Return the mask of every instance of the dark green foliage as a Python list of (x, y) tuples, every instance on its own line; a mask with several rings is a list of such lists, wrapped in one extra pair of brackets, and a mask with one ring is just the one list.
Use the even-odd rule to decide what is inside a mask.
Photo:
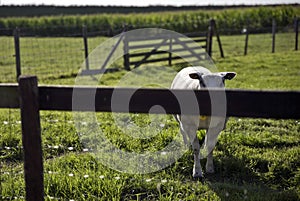
[[(90, 32), (102, 32), (98, 35), (111, 35), (120, 33), (125, 25), (129, 25), (134, 28), (153, 27), (158, 27), (173, 30), (182, 33), (200, 31), (206, 31), (207, 29), (209, 20), (213, 18), (216, 19), (217, 24), (221, 32), (226, 33), (240, 33), (242, 29), (248, 26), (253, 31), (258, 32), (266, 32), (272, 24), (272, 19), (276, 19), (277, 26), (281, 27), (292, 26), (294, 18), (299, 15), (300, 11), (299, 6), (292, 7), (290, 6), (281, 6), (277, 7), (259, 7), (235, 9), (207, 10), (198, 10), (182, 12), (163, 12), (149, 13), (109, 14), (77, 15), (63, 15), (35, 17), (14, 17), (0, 18), (0, 29), (13, 29), (18, 26), (25, 35), (37, 35), (46, 36), (65, 35), (72, 36), (81, 34), (82, 26), (86, 24)], [(3, 31), (0, 35), (12, 34), (12, 32)]]

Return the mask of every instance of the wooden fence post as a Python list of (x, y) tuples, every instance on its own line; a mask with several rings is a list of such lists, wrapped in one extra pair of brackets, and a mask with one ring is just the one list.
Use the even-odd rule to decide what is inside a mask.
[(26, 190), (26, 201), (37, 201), (44, 200), (43, 170), (42, 150), (41, 141), (41, 129), (40, 125), (39, 104), (39, 98), (37, 81), (37, 77), (33, 76), (20, 76), (18, 81), (19, 81), (20, 107), (21, 111), (22, 133), (22, 140), (24, 152), (24, 170)]
[(272, 53), (276, 52), (275, 51), (275, 43), (276, 29), (276, 21), (274, 18), (272, 21)]
[(15, 53), (14, 57), (15, 55), (16, 67), (16, 78), (18, 81), (18, 78), (21, 74), (21, 66), (20, 49), (20, 39), (19, 41), (20, 35), (20, 30), (17, 26), (14, 31), (14, 43), (15, 49)]
[(172, 46), (173, 40), (170, 34), (169, 43), (169, 50), (168, 65), (171, 66), (172, 64)]
[(83, 39), (84, 45), (85, 56), (85, 60), (86, 70), (89, 70), (89, 65), (88, 54), (89, 56), (88, 49), (88, 44), (87, 33), (87, 29), (86, 25), (83, 25), (82, 30)]
[(248, 45), (249, 36), (249, 32), (247, 28), (246, 30), (246, 31), (245, 35), (246, 33), (245, 41), (244, 54), (245, 55), (247, 55)]
[(208, 31), (207, 44), (207, 52), (210, 57), (212, 56), (212, 40), (214, 32), (214, 26), (215, 22), (214, 19), (211, 19), (209, 25)]
[(298, 39), (299, 25), (299, 19), (297, 18), (295, 18), (295, 49), (297, 52), (298, 48)]
[[(124, 53), (123, 57), (124, 61), (124, 67), (126, 70), (130, 70), (129, 54), (129, 44), (128, 44), (129, 42), (127, 37), (126, 34), (125, 34), (123, 38), (123, 45), (124, 45), (123, 47)], [(127, 27), (125, 25), (124, 28), (123, 32), (126, 32), (127, 31)]]
[(224, 58), (224, 51), (223, 50), (221, 41), (218, 29), (214, 20), (214, 31), (216, 35), (219, 48), (220, 52), (221, 58)]

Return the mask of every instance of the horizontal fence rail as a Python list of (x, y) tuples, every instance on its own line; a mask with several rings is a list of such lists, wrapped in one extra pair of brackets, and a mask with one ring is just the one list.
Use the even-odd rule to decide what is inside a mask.
[[(116, 112), (149, 113), (151, 107), (158, 105), (162, 106), (167, 114), (182, 114), (181, 107), (176, 97), (187, 97), (191, 92), (190, 90), (146, 89), (122, 88), (77, 87), (69, 86), (38, 86), (39, 96), (39, 110), (79, 111)], [(287, 119), (296, 119), (300, 118), (300, 91), (288, 91), (244, 90), (226, 89), (225, 92), (227, 103), (227, 116), (240, 117), (264, 118)], [(17, 84), (0, 84), (0, 108), (19, 108), (19, 93)], [(210, 96), (216, 97), (224, 95), (224, 90), (212, 89), (210, 90), (195, 90), (194, 92), (198, 101), (201, 115), (211, 115), (211, 103)], [(95, 105), (81, 104), (80, 106), (72, 108), (73, 94), (74, 87), (79, 97), (90, 97), (90, 94), (95, 94)], [(128, 103), (121, 101), (112, 106), (111, 102), (113, 94), (117, 94), (120, 100), (124, 100), (128, 94), (132, 94), (128, 110)], [(192, 115), (198, 113), (194, 110), (187, 109), (183, 113)]]

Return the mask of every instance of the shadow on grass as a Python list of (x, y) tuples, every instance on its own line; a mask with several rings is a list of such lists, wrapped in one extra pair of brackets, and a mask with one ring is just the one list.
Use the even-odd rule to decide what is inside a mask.
[[(247, 161), (245, 160), (238, 159), (232, 155), (231, 156), (228, 151), (227, 153), (218, 158), (219, 157), (215, 157), (215, 174), (206, 174), (205, 183), (223, 200), (231, 200), (229, 201), (238, 200), (276, 200), (280, 201), (285, 200), (298, 200), (299, 198), (295, 189), (287, 189), (281, 188), (280, 179), (275, 179), (276, 183), (269, 184), (256, 174), (255, 171), (262, 172), (267, 172), (267, 167), (262, 164), (267, 164), (267, 161), (260, 161), (261, 166), (258, 166), (255, 170), (247, 167)], [(204, 164), (207, 162), (203, 160)], [(272, 187), (270, 186), (278, 186), (276, 187)]]

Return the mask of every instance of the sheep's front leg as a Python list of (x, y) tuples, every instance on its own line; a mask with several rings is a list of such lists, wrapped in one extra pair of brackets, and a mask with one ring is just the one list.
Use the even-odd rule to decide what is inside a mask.
[[(193, 176), (195, 178), (201, 178), (203, 177), (202, 170), (200, 162), (200, 146), (198, 138), (196, 134), (197, 130), (197, 129), (195, 126), (187, 125), (180, 123), (180, 130), (182, 134), (184, 141), (186, 144), (189, 143), (190, 142), (192, 145), (193, 153), (194, 157)], [(189, 140), (189, 142), (187, 141)]]
[(197, 137), (198, 136), (195, 136), (193, 141), (192, 144), (194, 158), (193, 175), (194, 178), (202, 178), (203, 176), (202, 170), (200, 162), (200, 146), (199, 141)]
[(199, 117), (187, 116), (182, 116), (181, 118), (180, 125), (180, 129), (184, 138), (184, 140), (186, 143), (188, 139), (188, 144), (191, 144), (192, 146), (194, 158), (193, 175), (194, 178), (202, 178), (203, 176), (202, 170), (200, 162), (200, 146), (198, 138), (196, 132), (197, 134), (198, 127)]
[(187, 135), (182, 125), (180, 127), (180, 131), (182, 135), (183, 139), (185, 145), (189, 145), (188, 138), (187, 140)]
[(210, 173), (211, 174), (215, 172), (214, 168), (213, 157), (213, 150), (208, 154), (207, 158), (206, 167), (206, 173)]
[(208, 154), (207, 157), (206, 168), (206, 172), (209, 173), (213, 173), (215, 172), (214, 168), (213, 157), (213, 150), (217, 142), (218, 135), (219, 135), (222, 130), (222, 128), (216, 127), (217, 128), (212, 128), (208, 129), (206, 135), (205, 139), (205, 143), (204, 147), (205, 147)]

